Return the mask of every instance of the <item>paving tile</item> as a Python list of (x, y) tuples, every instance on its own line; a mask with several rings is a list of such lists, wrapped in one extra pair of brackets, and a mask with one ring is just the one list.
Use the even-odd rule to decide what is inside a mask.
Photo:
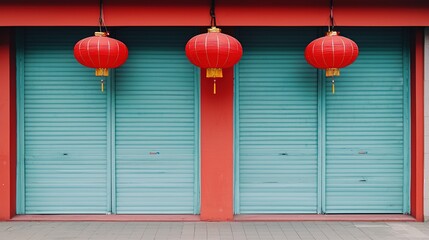
[(243, 228), (245, 233), (246, 239), (260, 239), (257, 231), (255, 225), (255, 223), (243, 223)]
[(280, 223), (280, 226), (283, 232), (286, 237), (286, 239), (291, 240), (299, 240), (301, 239), (297, 232), (296, 232), (294, 227), (293, 227), (291, 222), (283, 222), (285, 223)]
[(272, 238), (272, 239), (277, 240), (281, 240), (286, 239), (286, 237), (283, 232), (279, 224), (280, 223), (275, 223), (269, 222), (271, 223), (267, 223), (267, 226), (271, 234)]
[(335, 230), (331, 228), (331, 225), (329, 225), (329, 222), (315, 222), (315, 224), (326, 237), (330, 240), (343, 240), (335, 231)]
[(309, 233), (311, 234), (314, 239), (321, 240), (329, 240), (325, 234), (319, 228), (314, 222), (304, 222), (303, 224), (306, 228)]
[(315, 239), (305, 226), (304, 223), (305, 222), (292, 222), (292, 226), (298, 235), (299, 235), (300, 239), (305, 240), (313, 240)]
[(362, 231), (358, 228), (352, 223), (351, 222), (347, 222), (347, 224), (343, 224), (344, 227), (350, 235), (354, 237), (354, 239), (361, 240), (368, 240), (372, 239), (368, 236)]
[[(349, 226), (341, 222), (329, 222), (328, 224), (333, 230), (341, 239), (350, 240), (356, 240), (356, 238), (348, 231), (346, 227)], [(353, 225), (352, 227), (354, 227)]]
[(395, 239), (397, 236), (399, 240), (400, 239), (407, 239), (397, 232), (394, 231), (388, 224), (384, 223), (358, 223), (360, 224), (355, 224), (355, 226), (362, 230), (362, 231), (372, 239), (377, 240), (391, 239)]
[(231, 222), (230, 225), (232, 233), (234, 240), (241, 239), (246, 239), (246, 235), (244, 230), (243, 225), (242, 223), (235, 222)]

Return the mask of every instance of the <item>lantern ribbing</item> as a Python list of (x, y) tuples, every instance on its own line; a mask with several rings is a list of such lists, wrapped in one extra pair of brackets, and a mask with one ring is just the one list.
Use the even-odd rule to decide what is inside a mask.
[(200, 34), (190, 39), (185, 47), (186, 55), (191, 63), (202, 68), (206, 68), (206, 77), (211, 78), (222, 77), (222, 68), (227, 68), (231, 67), (239, 61), (242, 55), (242, 47), (239, 41), (233, 37), (229, 35), (221, 33), (221, 29), (214, 27), (208, 29), (208, 33)]
[(128, 56), (128, 50), (125, 44), (118, 40), (108, 37), (106, 32), (96, 32), (94, 36), (83, 39), (76, 43), (74, 50), (74, 55), (77, 61), (84, 66), (96, 69), (95, 74), (97, 76), (108, 76), (108, 68), (116, 68), (122, 65), (127, 60)]
[(339, 68), (343, 68), (351, 64), (355, 61), (357, 57), (359, 52), (357, 44), (353, 41), (345, 37), (339, 36), (337, 32), (328, 32), (326, 36), (317, 39), (313, 41), (306, 47), (305, 52), (305, 58), (309, 64), (316, 68), (322, 69), (326, 69), (326, 76), (339, 76), (340, 72)]

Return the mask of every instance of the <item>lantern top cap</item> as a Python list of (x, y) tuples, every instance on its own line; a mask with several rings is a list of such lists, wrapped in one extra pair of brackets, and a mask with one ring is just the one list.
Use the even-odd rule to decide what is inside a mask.
[(208, 32), (211, 33), (220, 33), (221, 31), (221, 29), (216, 27), (212, 27), (208, 29)]
[(339, 32), (335, 31), (328, 31), (327, 33), (326, 31), (326, 36), (338, 36), (339, 34)]
[(105, 32), (95, 32), (94, 35), (98, 37), (106, 37), (108, 34)]

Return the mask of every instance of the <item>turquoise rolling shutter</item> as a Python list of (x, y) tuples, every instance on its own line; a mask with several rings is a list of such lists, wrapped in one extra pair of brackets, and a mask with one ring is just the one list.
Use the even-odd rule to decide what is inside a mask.
[(238, 189), (236, 187), (236, 202), (235, 211), (242, 214), (251, 213), (316, 213), (317, 207), (318, 139), (318, 110), (317, 71), (311, 68), (306, 62), (303, 56), (303, 51), (307, 43), (317, 36), (315, 29), (261, 28), (242, 28), (239, 33), (238, 38), (243, 45), (244, 55), (237, 68), (236, 114), (238, 151), (236, 156)]
[(129, 59), (123, 66), (116, 71), (116, 179), (116, 191), (117, 213), (162, 213), (187, 214), (197, 213), (197, 189), (198, 123), (198, 104), (196, 70), (189, 62), (185, 56), (184, 47), (186, 43), (196, 32), (188, 28), (142, 29), (121, 29), (117, 34), (118, 38), (125, 42), (129, 48)]
[(25, 34), (25, 41), (21, 47), (19, 71), (21, 97), (23, 96), (23, 104), (20, 110), (23, 115), (23, 134), (25, 146), (23, 151), (25, 184), (23, 197), (25, 208), (23, 213), (29, 214), (50, 213), (104, 213), (108, 212), (107, 199), (107, 172), (106, 95), (100, 92), (99, 82), (93, 75), (93, 70), (84, 67), (77, 63), (73, 56), (73, 47), (78, 40), (91, 34), (91, 32), (83, 33), (74, 29), (61, 30), (57, 29), (30, 29)]
[(310, 33), (314, 30), (294, 29), (293, 34), (285, 28), (248, 30), (242, 28), (239, 36), (244, 48), (244, 55), (236, 70), (236, 166), (235, 213), (309, 213), (313, 212), (336, 213), (407, 213), (409, 209), (408, 189), (409, 179), (409, 89), (409, 62), (407, 41), (402, 29), (365, 29), (351, 28), (340, 31), (357, 42), (361, 51), (358, 60), (352, 65), (342, 70), (341, 76), (336, 79), (337, 92), (333, 96), (329, 78), (318, 85), (326, 87), (318, 95), (317, 73), (308, 67), (301, 56), (306, 44), (316, 37)]
[(404, 45), (403, 31), (399, 29), (370, 29), (360, 30), (343, 29), (342, 35), (349, 37), (359, 45), (360, 55), (354, 64), (342, 70), (341, 76), (336, 79), (336, 94), (332, 95), (329, 79), (326, 90), (326, 212), (331, 213), (405, 213), (404, 201), (406, 189), (404, 182), (404, 175), (407, 170), (408, 154), (407, 148), (408, 86), (408, 58), (404, 54), (407, 50)]

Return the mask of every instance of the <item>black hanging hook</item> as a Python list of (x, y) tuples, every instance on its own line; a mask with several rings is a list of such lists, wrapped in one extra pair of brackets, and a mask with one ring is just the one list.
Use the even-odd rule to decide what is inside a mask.
[(100, 0), (99, 3), (99, 31), (102, 32), (103, 32), (102, 28), (104, 28), (104, 33), (105, 31), (108, 36), (109, 34), (109, 33), (107, 29), (107, 25), (106, 27), (104, 20), (103, 4), (103, 0)]
[(333, 0), (330, 0), (330, 22), (329, 31), (333, 31), (334, 27), (335, 27), (334, 22), (333, 6)]
[(211, 14), (211, 27), (216, 27), (216, 23), (215, 8), (215, 0), (212, 0), (211, 3), (210, 16)]

